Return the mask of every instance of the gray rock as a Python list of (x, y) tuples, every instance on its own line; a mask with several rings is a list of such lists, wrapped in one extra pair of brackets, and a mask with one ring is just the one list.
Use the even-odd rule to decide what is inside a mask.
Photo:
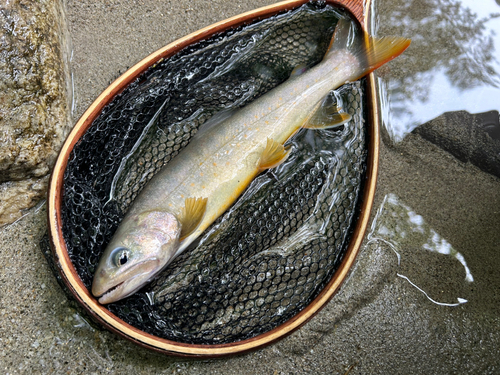
[(500, 130), (499, 115), (498, 111), (492, 111), (475, 114), (471, 114), (465, 111), (458, 111), (454, 112), (447, 112), (436, 118), (414, 129), (413, 133), (417, 134), (446, 151), (450, 153), (463, 162), (470, 162), (486, 172), (494, 175), (500, 178)]
[(70, 114), (69, 76), (66, 30), (61, 1), (57, 0), (44, 0), (37, 2), (26, 0), (15, 0), (8, 2), (4, 2), (0, 7), (0, 99), (0, 225), (6, 224), (20, 217), (22, 210), (33, 206), (46, 193), (47, 177), (71, 123)]
[(13, 181), (5, 182), (0, 184), (0, 225), (1, 225), (13, 222), (18, 219), (22, 214), (23, 209), (34, 206), (46, 192), (47, 185), (49, 176), (48, 175), (38, 178), (29, 178), (19, 181)]

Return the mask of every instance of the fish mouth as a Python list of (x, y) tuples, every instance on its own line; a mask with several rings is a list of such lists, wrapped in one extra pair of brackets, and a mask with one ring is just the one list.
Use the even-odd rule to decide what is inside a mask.
[(134, 293), (150, 281), (161, 269), (159, 266), (159, 261), (155, 259), (139, 263), (128, 270), (116, 280), (111, 280), (106, 281), (106, 276), (101, 277), (103, 279), (95, 278), (92, 288), (92, 293), (98, 300), (99, 304), (108, 304), (127, 297)]
[(122, 282), (111, 288), (110, 289), (99, 296), (95, 296), (98, 298), (99, 303), (104, 304), (110, 303), (117, 300), (113, 298), (117, 293), (121, 295), (120, 291), (122, 290), (125, 282)]

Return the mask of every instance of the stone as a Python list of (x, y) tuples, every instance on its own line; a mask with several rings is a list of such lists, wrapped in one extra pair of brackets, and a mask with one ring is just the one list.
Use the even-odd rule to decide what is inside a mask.
[(446, 112), (434, 119), (414, 129), (412, 133), (420, 135), (424, 139), (434, 144), (453, 155), (459, 160), (463, 162), (470, 162), (482, 170), (495, 176), (500, 177), (500, 121), (499, 112), (495, 110), (481, 113), (471, 114), (465, 111)]
[(13, 222), (21, 217), (24, 209), (34, 206), (46, 192), (49, 175), (39, 178), (29, 178), (19, 181), (13, 181), (5, 182), (0, 184), (0, 226)]
[(0, 226), (12, 222), (21, 216), (23, 210), (31, 207), (45, 196), (48, 178), (60, 147), (66, 136), (71, 125), (68, 52), (67, 31), (61, 0), (45, 0), (34, 2), (30, 0), (14, 0), (0, 4)]

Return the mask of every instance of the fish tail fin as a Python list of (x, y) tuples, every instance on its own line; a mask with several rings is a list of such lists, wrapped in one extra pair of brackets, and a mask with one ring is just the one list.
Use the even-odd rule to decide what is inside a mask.
[(376, 38), (365, 34), (365, 42), (366, 44), (364, 53), (366, 62), (365, 63), (363, 75), (370, 73), (381, 66), (390, 61), (401, 54), (409, 47), (411, 40), (407, 38), (390, 36), (386, 37)]
[(341, 18), (338, 22), (327, 53), (326, 58), (333, 55), (336, 51), (343, 50), (349, 51), (359, 62), (358, 76), (352, 79), (354, 81), (373, 71), (398, 56), (406, 50), (412, 41), (409, 38), (389, 36), (380, 38), (371, 36), (364, 32), (357, 31), (353, 22), (343, 18)]

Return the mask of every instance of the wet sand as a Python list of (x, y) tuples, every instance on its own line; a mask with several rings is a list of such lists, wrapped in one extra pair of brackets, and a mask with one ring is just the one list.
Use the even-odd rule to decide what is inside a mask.
[[(468, 163), (464, 163), (417, 135), (411, 135), (395, 147), (382, 144), (381, 166), (373, 216), (389, 194), (398, 198), (403, 212), (410, 210), (420, 216), (427, 226), (464, 257), (474, 278), (474, 282), (466, 282), (464, 268), (449, 256), (422, 249), (422, 243), (410, 238), (400, 250), (401, 266), (389, 243), (374, 235), (364, 243), (356, 264), (341, 290), (319, 314), (297, 332), (267, 348), (233, 358), (205, 361), (185, 360), (159, 355), (136, 346), (108, 332), (88, 324), (58, 286), (38, 245), (45, 230), (45, 206), (33, 209), (21, 220), (0, 230), (0, 368), (7, 374), (40, 373), (100, 373), (263, 374), (364, 374), (387, 374), (458, 373), (491, 374), (500, 372), (498, 349), (500, 345), (500, 282), (498, 249), (500, 242), (500, 180)], [(152, 1), (116, 2), (69, 1), (67, 5), (67, 16), (73, 44), (73, 71), (75, 86), (75, 119), (119, 73), (156, 49), (188, 33), (225, 18), (270, 3), (265, 1), (204, 2), (200, 1), (158, 2)], [(468, 299), (467, 303), (452, 307), (435, 304), (399, 274), (408, 277), (437, 301), (452, 303), (457, 297)]]

